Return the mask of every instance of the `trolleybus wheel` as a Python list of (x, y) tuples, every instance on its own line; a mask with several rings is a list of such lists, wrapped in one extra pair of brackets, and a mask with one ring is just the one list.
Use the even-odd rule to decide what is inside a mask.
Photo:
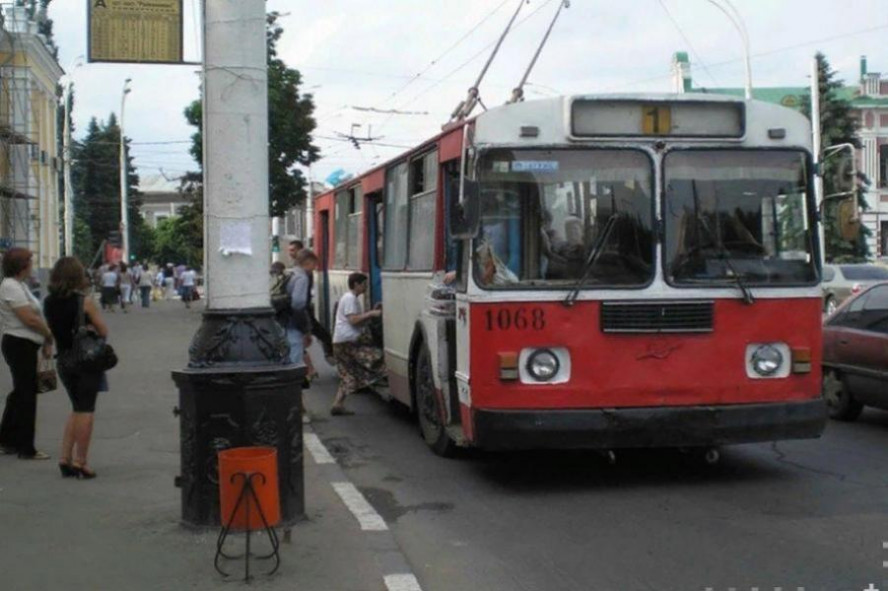
[(435, 391), (432, 369), (431, 356), (424, 344), (420, 349), (416, 363), (416, 370), (414, 383), (416, 408), (421, 435), (427, 444), (435, 454), (444, 457), (450, 457), (454, 454), (456, 446), (454, 441), (450, 438), (443, 423), (444, 414)]
[(853, 421), (857, 419), (862, 412), (864, 405), (855, 399), (847, 387), (839, 374), (833, 370), (825, 370), (823, 374), (823, 395), (825, 399), (830, 417), (833, 419), (843, 421)]

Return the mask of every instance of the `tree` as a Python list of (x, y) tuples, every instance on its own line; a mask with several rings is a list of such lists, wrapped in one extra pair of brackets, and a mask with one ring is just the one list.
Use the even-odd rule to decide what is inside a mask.
[[(75, 192), (74, 204), (75, 216), (86, 223), (92, 234), (92, 248), (97, 248), (101, 242), (120, 228), (120, 164), (119, 160), (120, 130), (116, 117), (112, 112), (106, 123), (92, 118), (87, 128), (86, 137), (80, 142), (73, 144), (72, 184)], [(130, 252), (139, 259), (150, 255), (150, 245), (142, 245), (140, 241), (144, 233), (142, 229), (144, 222), (140, 212), (141, 194), (138, 190), (139, 178), (130, 153), (130, 138), (125, 139), (127, 164), (128, 208), (130, 227)]]
[[(821, 111), (820, 121), (823, 148), (847, 142), (859, 149), (861, 145), (858, 134), (861, 122), (853, 115), (850, 102), (842, 98), (839, 93), (844, 85), (832, 68), (824, 54), (818, 52), (816, 56), (818, 67), (818, 86), (820, 95)], [(823, 203), (823, 219), (825, 234), (825, 257), (828, 262), (842, 262), (865, 261), (869, 254), (867, 239), (871, 234), (870, 230), (862, 224), (858, 238), (853, 241), (844, 240), (840, 234), (838, 226), (838, 216), (839, 200), (833, 200)], [(824, 195), (840, 193), (839, 187), (841, 183), (838, 156), (824, 162), (822, 173), (824, 181)], [(858, 186), (858, 201), (862, 210), (870, 209), (865, 198), (865, 186), (869, 182), (864, 179), (863, 184)], [(805, 95), (802, 99), (802, 111), (811, 119), (811, 98)], [(821, 160), (820, 154), (816, 157)]]
[(154, 253), (153, 258), (157, 263), (162, 265), (166, 262), (183, 263), (196, 267), (200, 266), (202, 257), (200, 249), (198, 248), (186, 238), (186, 226), (188, 222), (181, 216), (163, 219), (158, 225), (154, 233)]
[[(307, 196), (307, 182), (297, 165), (307, 166), (319, 159), (319, 149), (311, 143), (311, 134), (317, 125), (313, 117), (314, 105), (312, 94), (300, 94), (301, 75), (298, 71), (287, 66), (277, 53), (277, 45), (284, 32), (281, 26), (277, 24), (279, 13), (273, 12), (267, 16), (269, 124), (269, 215), (276, 217), (284, 216), (288, 211), (305, 200)], [(195, 101), (185, 109), (185, 119), (198, 130), (192, 135), (191, 153), (200, 166), (202, 162), (202, 107), (200, 101)]]

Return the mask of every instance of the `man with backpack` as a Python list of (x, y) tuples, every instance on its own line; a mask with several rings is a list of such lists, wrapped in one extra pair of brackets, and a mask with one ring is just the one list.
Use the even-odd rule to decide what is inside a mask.
[(272, 304), (278, 315), (278, 319), (285, 328), (290, 346), (290, 359), (291, 363), (300, 365), (304, 364), (305, 337), (311, 333), (311, 321), (308, 309), (310, 282), (310, 277), (317, 267), (318, 258), (311, 250), (303, 249), (297, 257), (295, 267), (288, 272), (284, 272), (275, 282), (272, 287)]

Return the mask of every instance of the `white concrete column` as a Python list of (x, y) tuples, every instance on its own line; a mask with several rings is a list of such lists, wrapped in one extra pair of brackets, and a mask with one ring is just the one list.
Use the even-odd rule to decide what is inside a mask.
[(265, 308), (271, 306), (268, 285), (268, 268), (270, 259), (268, 201), (268, 121), (266, 23), (266, 0), (205, 0), (204, 118), (203, 122), (204, 154), (206, 251), (205, 260), (209, 310)]

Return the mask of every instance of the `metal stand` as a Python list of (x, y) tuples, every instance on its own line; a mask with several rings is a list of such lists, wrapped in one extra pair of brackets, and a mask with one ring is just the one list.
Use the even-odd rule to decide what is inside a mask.
[[(256, 493), (253, 483), (253, 478), (259, 478), (264, 486), (266, 479), (262, 473), (247, 474), (242, 472), (231, 475), (231, 481), (233, 485), (239, 476), (243, 481), (243, 486), (231, 514), (223, 526), (217, 541), (217, 550), (214, 561), (214, 566), (219, 573), (226, 577), (231, 576), (220, 568), (220, 558), (233, 561), (244, 557), (245, 563), (245, 582), (249, 582), (252, 578), (250, 574), (250, 561), (252, 557), (261, 560), (275, 559), (275, 566), (266, 575), (272, 576), (280, 567), (279, 540), (277, 534), (273, 527), (269, 525)], [(246, 526), (245, 553), (236, 555), (228, 555), (223, 550), (224, 544), (231, 530), (232, 523), (239, 510), (244, 502)], [(272, 552), (266, 555), (252, 555), (251, 547), (250, 507), (254, 503), (272, 547)]]

